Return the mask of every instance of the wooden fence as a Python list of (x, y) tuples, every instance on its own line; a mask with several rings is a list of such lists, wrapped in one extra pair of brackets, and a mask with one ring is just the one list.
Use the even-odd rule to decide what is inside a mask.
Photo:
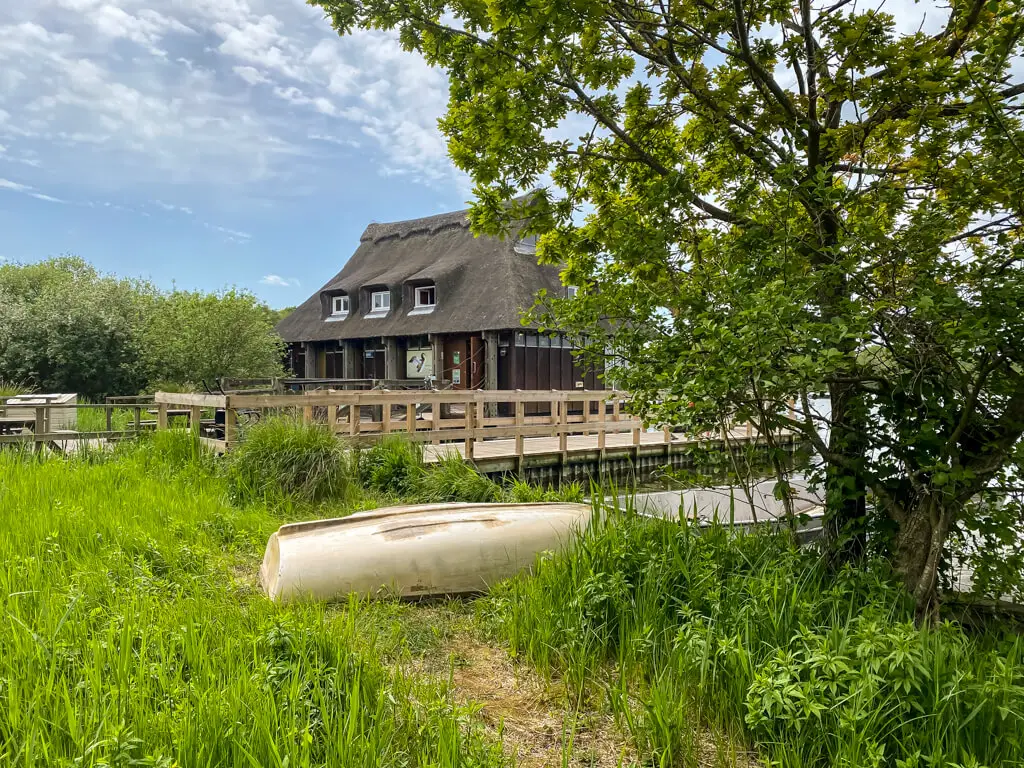
[[(564, 453), (572, 435), (595, 435), (597, 450), (604, 450), (608, 436), (631, 432), (631, 444), (638, 445), (646, 428), (641, 420), (627, 412), (628, 395), (615, 391), (535, 391), (435, 390), (431, 391), (406, 391), (318, 392), (291, 395), (231, 394), (227, 395), (156, 393), (157, 429), (167, 426), (167, 414), (188, 409), (193, 423), (201, 423), (204, 410), (213, 409), (223, 413), (217, 438), (204, 438), (215, 450), (227, 451), (239, 440), (239, 428), (276, 414), (289, 414), (306, 422), (324, 424), (336, 433), (358, 442), (376, 440), (385, 435), (401, 434), (416, 442), (436, 444), (462, 442), (466, 459), (473, 459), (478, 444), (490, 440), (514, 440), (514, 455), (522, 457), (526, 438), (557, 438), (557, 450)], [(661, 427), (666, 442), (671, 440), (671, 428)]]

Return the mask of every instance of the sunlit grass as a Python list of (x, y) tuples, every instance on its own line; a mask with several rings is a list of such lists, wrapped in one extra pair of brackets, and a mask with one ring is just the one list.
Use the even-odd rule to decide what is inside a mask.
[(407, 766), (502, 765), (501, 749), (482, 738), (438, 685), (407, 677), (383, 658), (401, 652), (392, 633), (381, 634), (361, 606), (276, 608), (257, 591), (253, 575), (267, 535), (280, 523), (263, 506), (234, 507), (207, 458), (192, 451), (178, 432), (177, 445), (127, 447), (91, 461), (37, 460), (10, 452), (0, 453), (0, 607), (6, 619), (0, 625), (0, 764), (14, 766)]

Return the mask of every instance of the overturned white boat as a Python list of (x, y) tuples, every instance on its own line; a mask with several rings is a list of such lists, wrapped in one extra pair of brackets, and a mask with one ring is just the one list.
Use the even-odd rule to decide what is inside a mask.
[(260, 582), (268, 597), (279, 602), (340, 599), (348, 595), (415, 597), (464, 594), (484, 591), (491, 585), (532, 566), (538, 553), (561, 550), (570, 543), (573, 533), (589, 524), (592, 509), (589, 505), (560, 503), (528, 504), (440, 504), (392, 507), (354, 514), (348, 517), (284, 525), (270, 537), (260, 571)]

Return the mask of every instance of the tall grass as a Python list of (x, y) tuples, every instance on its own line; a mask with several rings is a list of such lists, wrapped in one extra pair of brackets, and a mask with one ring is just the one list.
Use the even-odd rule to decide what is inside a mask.
[(10, 397), (33, 392), (34, 388), (30, 385), (26, 383), (12, 380), (6, 380), (0, 377), (0, 398), (5, 397)]
[(358, 452), (356, 460), (360, 482), (366, 489), (398, 496), (409, 496), (414, 495), (424, 473), (422, 446), (400, 436), (391, 435), (385, 437), (368, 449)]
[(332, 433), (324, 427), (284, 417), (264, 420), (247, 430), (243, 440), (227, 457), (225, 471), (234, 498), (241, 503), (260, 501), (276, 502), (291, 499), (303, 502), (342, 501), (349, 497), (355, 487), (355, 474), (349, 454)]
[(206, 767), (211, 766), (501, 766), (501, 750), (468, 724), (467, 714), (437, 685), (419, 682), (384, 664), (384, 655), (393, 651), (356, 603), (330, 610), (317, 605), (280, 609), (259, 595), (252, 577), (268, 533), (279, 525), (263, 505), (239, 509), (231, 504), (222, 478), (197, 467), (180, 437), (172, 437), (175, 460), (161, 464), (160, 455), (170, 445), (142, 444), (97, 463), (62, 460), (24, 460), (12, 453), (0, 453), (0, 702), (0, 766)]
[[(1024, 760), (1024, 640), (990, 635), (975, 637), (950, 624), (922, 631), (913, 626), (910, 607), (884, 569), (829, 571), (813, 553), (796, 549), (783, 534), (732, 535), (721, 527), (700, 534), (688, 525), (612, 514), (585, 534), (571, 553), (540, 562), (533, 576), (513, 580), (492, 593), (480, 611), (489, 629), (545, 672), (559, 671), (582, 690), (596, 670), (613, 663), (622, 677), (605, 691), (618, 715), (649, 743), (663, 766), (693, 755), (680, 740), (684, 723), (698, 717), (744, 735), (770, 764), (786, 766), (863, 766), (1022, 765)], [(645, 702), (639, 715), (627, 705), (631, 695)]]

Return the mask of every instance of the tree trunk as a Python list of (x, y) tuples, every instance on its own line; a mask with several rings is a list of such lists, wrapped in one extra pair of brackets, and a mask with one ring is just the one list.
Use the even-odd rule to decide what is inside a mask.
[(827, 545), (834, 560), (838, 562), (856, 561), (863, 557), (866, 545), (866, 485), (860, 468), (864, 466), (867, 448), (866, 429), (867, 412), (862, 396), (848, 385), (835, 384), (830, 387), (831, 423), (829, 438), (829, 451), (843, 460), (827, 462), (825, 483), (826, 509), (824, 527)]
[(916, 621), (920, 625), (934, 622), (938, 615), (937, 587), (938, 571), (953, 516), (951, 509), (936, 494), (928, 494), (908, 509), (896, 539), (895, 552), (895, 566), (902, 578), (907, 591), (914, 597)]

